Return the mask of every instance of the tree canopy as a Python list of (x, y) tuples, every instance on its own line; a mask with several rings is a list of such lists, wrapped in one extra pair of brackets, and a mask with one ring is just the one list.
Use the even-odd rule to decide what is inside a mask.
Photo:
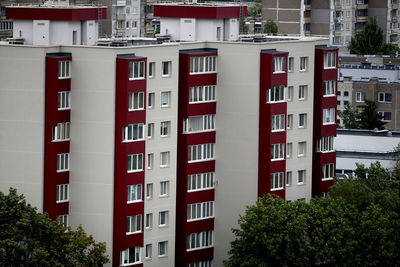
[(372, 101), (365, 99), (365, 104), (356, 108), (354, 108), (348, 104), (345, 105), (345, 109), (342, 111), (338, 111), (339, 117), (343, 119), (344, 127), (348, 129), (367, 129), (371, 130), (375, 129), (383, 129), (386, 122), (383, 122), (381, 115), (378, 114), (376, 103)]
[(53, 221), (48, 218), (47, 214), (38, 213), (36, 209), (29, 204), (27, 204), (23, 195), (18, 195), (15, 189), (10, 189), (8, 196), (0, 191), (0, 266), (101, 266), (109, 261), (105, 253), (106, 249), (105, 243), (96, 243), (92, 236), (87, 236), (80, 225), (76, 231), (66, 229), (57, 221)]
[(268, 19), (264, 26), (264, 33), (275, 34), (278, 32), (278, 27), (276, 23), (272, 19)]

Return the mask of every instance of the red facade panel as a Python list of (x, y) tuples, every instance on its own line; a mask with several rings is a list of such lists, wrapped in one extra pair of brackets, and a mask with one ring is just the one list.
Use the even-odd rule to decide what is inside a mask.
[(179, 18), (189, 18), (212, 19), (216, 19), (239, 18), (243, 18), (247, 17), (247, 6), (227, 6), (223, 7), (211, 6), (175, 5), (154, 5), (154, 16), (160, 17)]
[(6, 10), (7, 10), (6, 15), (7, 19), (20, 20), (49, 20), (66, 21), (89, 20), (99, 20), (99, 12), (101, 12), (101, 18), (106, 20), (107, 16), (107, 8), (88, 7), (82, 8), (65, 8), (31, 7), (7, 7)]

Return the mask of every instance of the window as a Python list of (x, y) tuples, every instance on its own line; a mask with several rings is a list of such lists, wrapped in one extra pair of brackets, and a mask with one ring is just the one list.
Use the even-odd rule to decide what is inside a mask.
[(291, 158), (292, 156), (292, 143), (287, 143), (286, 150), (286, 156), (287, 158)]
[(151, 153), (147, 155), (147, 169), (152, 169), (153, 167), (154, 158), (154, 154), (152, 153)]
[(191, 57), (190, 60), (190, 74), (210, 73), (215, 72), (216, 72), (216, 65), (217, 57), (215, 56), (207, 56), (203, 57)]
[(150, 183), (146, 184), (146, 199), (152, 199), (153, 197), (153, 183)]
[(273, 57), (273, 73), (284, 73), (286, 70), (286, 57)]
[(61, 223), (59, 224), (63, 224), (66, 229), (69, 225), (68, 219), (68, 215), (66, 213), (65, 215), (61, 215), (57, 216), (57, 220)]
[(335, 122), (335, 108), (330, 108), (326, 109), (323, 109), (323, 124), (334, 124)]
[(159, 213), (159, 227), (163, 227), (167, 225), (168, 217), (168, 211), (162, 211), (160, 212)]
[(162, 62), (162, 77), (169, 77), (171, 74), (171, 61), (165, 61), (167, 62)]
[(161, 257), (167, 256), (168, 241), (167, 243), (167, 241), (163, 241), (158, 243), (158, 256)]
[(58, 110), (61, 110), (70, 109), (70, 91), (61, 91), (63, 92), (58, 92)]
[(162, 197), (168, 196), (169, 188), (169, 181), (164, 181), (160, 182), (160, 192), (159, 196)]
[(198, 249), (210, 247), (213, 245), (213, 232), (211, 229), (210, 231), (206, 231), (202, 232), (189, 234), (187, 237), (187, 251), (195, 249)]
[(62, 172), (69, 171), (69, 153), (65, 153), (61, 154), (57, 154), (57, 172)]
[(163, 137), (167, 137), (169, 134), (170, 123), (169, 121), (165, 121), (160, 123), (160, 136)]
[(120, 260), (120, 265), (123, 266), (141, 262), (141, 247), (137, 247), (139, 246), (135, 247), (132, 247), (127, 249), (123, 251), (121, 251), (120, 256), (121, 262)]
[(382, 121), (386, 122), (390, 122), (391, 120), (391, 112), (378, 111), (378, 113), (380, 116)]
[(152, 244), (146, 244), (145, 251), (145, 258), (146, 260), (150, 260), (152, 257)]
[(188, 162), (192, 162), (204, 160), (214, 159), (214, 145), (212, 142), (211, 144), (207, 144), (193, 145), (188, 147)]
[(192, 263), (190, 263), (189, 262), (188, 267), (212, 267), (213, 265), (213, 260), (206, 260), (204, 261), (200, 261)]
[(326, 96), (335, 96), (336, 82), (335, 80), (327, 80), (329, 81), (324, 81), (324, 88), (323, 95)]
[(300, 85), (299, 88), (299, 92), (298, 99), (301, 100), (305, 100), (307, 96), (307, 85)]
[(287, 99), (288, 101), (292, 101), (293, 99), (293, 86), (289, 86), (288, 88), (288, 92)]
[(392, 101), (392, 95), (391, 93), (379, 92), (378, 95), (378, 102), (389, 103), (393, 102)]
[(284, 144), (282, 143), (280, 144), (272, 144), (271, 147), (271, 160), (283, 160), (284, 158)]
[(277, 102), (282, 101), (284, 101), (284, 86), (282, 85), (280, 86), (275, 86), (271, 88), (273, 89), (268, 89), (267, 92), (267, 103)]
[(139, 61), (141, 62), (129, 62), (129, 78), (130, 80), (139, 79), (144, 79), (145, 73), (145, 62), (143, 61)]
[(168, 167), (169, 165), (169, 155), (170, 155), (169, 151), (167, 152), (161, 152), (160, 155), (160, 167)]
[(293, 72), (294, 68), (294, 59), (293, 57), (289, 57), (288, 62), (288, 72)]
[(128, 185), (127, 190), (127, 203), (142, 201), (142, 186), (141, 184), (137, 184), (135, 185)]
[(276, 190), (284, 189), (283, 188), (283, 181), (284, 177), (283, 172), (278, 172), (280, 173), (272, 173), (271, 176), (271, 191)]
[(327, 52), (325, 53), (324, 54), (324, 67), (325, 69), (330, 68), (336, 68), (336, 52)]
[(211, 114), (209, 115), (197, 116), (193, 116), (188, 118), (184, 120), (184, 130), (186, 133), (195, 132), (207, 131), (211, 130), (215, 130), (215, 114)]
[(305, 128), (307, 123), (307, 114), (305, 113), (301, 113), (303, 114), (299, 114), (299, 118), (298, 127), (301, 128)]
[(341, 91), (337, 91), (337, 95), (340, 96), (341, 96)]
[(67, 202), (69, 199), (69, 185), (67, 184), (56, 185), (56, 203)]
[(128, 155), (128, 164), (127, 171), (129, 172), (133, 172), (142, 171), (143, 169), (143, 154), (130, 154), (132, 155)]
[(216, 99), (216, 86), (214, 85), (209, 85), (211, 86), (206, 86), (190, 87), (189, 90), (189, 103), (195, 103), (208, 102), (215, 101)]
[(151, 62), (149, 63), (148, 78), (154, 78), (155, 76), (155, 64), (157, 63), (153, 62)]
[(287, 129), (291, 129), (293, 126), (293, 114), (288, 114), (287, 117)]
[(147, 131), (148, 129), (147, 138), (149, 139), (153, 138), (154, 128), (154, 123), (149, 123), (147, 127), (148, 127)]
[(326, 180), (333, 179), (334, 175), (334, 165), (333, 163), (331, 164), (324, 164), (322, 168), (322, 180)]
[(300, 57), (300, 71), (306, 71), (308, 66), (308, 57)]
[(356, 92), (356, 102), (365, 102), (365, 92)]
[(306, 142), (299, 142), (298, 145), (298, 157), (304, 157), (306, 152)]
[(70, 78), (70, 61), (59, 61), (58, 64), (58, 78), (61, 79), (66, 78)]
[(292, 173), (293, 172), (289, 171), (287, 172), (286, 173), (286, 186), (291, 186), (292, 180)]
[(214, 202), (212, 201), (210, 202), (204, 202), (200, 203), (190, 204), (187, 207), (187, 221), (191, 221), (208, 218), (214, 217)]
[(142, 230), (142, 215), (138, 214), (140, 215), (128, 216), (127, 215), (126, 226), (126, 233), (127, 235), (135, 233), (140, 233)]
[(278, 115), (272, 115), (272, 131), (284, 131), (285, 129), (285, 114), (282, 114)]
[(305, 180), (306, 170), (299, 170), (298, 173), (298, 177), (297, 184), (304, 184)]
[(170, 96), (171, 92), (167, 91), (169, 92), (161, 92), (161, 107), (169, 107), (170, 103), (169, 105), (170, 101)]
[(154, 107), (154, 103), (155, 93), (149, 93), (148, 96), (148, 108), (150, 108), (150, 109)]
[(198, 174), (188, 175), (188, 192), (200, 190), (202, 190), (214, 188), (214, 174), (215, 173), (212, 172), (208, 173), (202, 173)]
[(333, 148), (333, 143), (334, 137), (332, 136), (325, 136), (323, 137), (317, 141), (317, 152), (330, 152), (334, 151)]
[(139, 110), (143, 110), (144, 108), (144, 93), (142, 92), (133, 92), (129, 93), (129, 105), (128, 110), (130, 111)]
[(124, 142), (135, 141), (139, 140), (143, 140), (144, 138), (143, 134), (144, 128), (142, 123), (138, 124), (129, 124), (128, 126), (124, 127), (123, 126), (122, 135), (123, 133), (122, 140)]
[[(344, 92), (343, 96), (346, 97), (350, 96), (349, 95), (349, 91), (344, 91)], [(339, 93), (339, 95), (340, 95), (340, 94)]]
[(153, 215), (152, 213), (148, 213), (147, 215), (146, 213), (146, 217), (145, 228), (147, 229), (151, 229), (153, 224)]
[(57, 126), (52, 127), (52, 141), (63, 141), (70, 140), (70, 122), (61, 122), (63, 123), (58, 123)]

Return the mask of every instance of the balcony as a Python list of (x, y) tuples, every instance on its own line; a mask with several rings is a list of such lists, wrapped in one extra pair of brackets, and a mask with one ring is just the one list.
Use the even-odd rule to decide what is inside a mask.
[(311, 0), (304, 0), (305, 11), (306, 10), (311, 10)]
[(360, 9), (368, 9), (368, 4), (357, 4), (357, 7), (355, 8)]
[(397, 16), (393, 16), (391, 19), (392, 24), (393, 23), (397, 23), (398, 19), (397, 20)]
[(122, 21), (126, 20), (126, 14), (117, 14), (117, 20), (121, 20)]
[(397, 2), (396, 4), (392, 4), (392, 10), (398, 10), (399, 9), (399, 5)]
[(117, 0), (116, 2), (116, 6), (126, 6), (126, 0)]
[(356, 22), (368, 22), (368, 16), (359, 16), (356, 18)]

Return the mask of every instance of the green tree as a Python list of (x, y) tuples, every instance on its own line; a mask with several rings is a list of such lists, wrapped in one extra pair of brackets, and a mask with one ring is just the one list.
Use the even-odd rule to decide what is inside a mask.
[(386, 123), (382, 121), (382, 117), (378, 114), (376, 103), (372, 101), (365, 99), (365, 104), (361, 106), (360, 105), (361, 111), (359, 115), (359, 128), (372, 130), (376, 128), (378, 129), (382, 129), (385, 127), (383, 127)]
[(262, 10), (260, 5), (253, 5), (248, 7), (247, 12), (248, 17), (255, 18), (260, 17), (262, 14)]
[(278, 31), (278, 27), (276, 23), (272, 19), (268, 19), (264, 26), (264, 33), (272, 34), (276, 34)]
[(351, 107), (349, 103), (348, 102), (345, 106), (345, 109), (342, 111), (338, 111), (338, 114), (340, 118), (342, 118), (344, 125), (345, 128), (348, 129), (357, 129), (359, 128), (358, 121), (358, 110), (354, 108)]
[(393, 240), (393, 232), (398, 230), (392, 227), (389, 217), (379, 205), (372, 203), (365, 210), (360, 211), (353, 205), (340, 198), (322, 198), (312, 199), (309, 204), (302, 201), (288, 203), (281, 199), (268, 195), (258, 200), (254, 206), (248, 206), (245, 216), (240, 216), (239, 223), (239, 229), (232, 229), (236, 237), (232, 243), (228, 261), (224, 261), (224, 266), (355, 266), (398, 265), (395, 256), (398, 250), (396, 244)]
[(81, 226), (75, 231), (68, 228), (68, 232), (58, 221), (51, 221), (46, 214), (37, 213), (37, 209), (27, 204), (23, 195), (18, 195), (15, 189), (10, 189), (8, 196), (0, 191), (0, 266), (101, 266), (109, 261), (105, 253), (106, 248), (104, 243), (96, 243), (92, 236), (87, 236)]
[(355, 54), (366, 54), (373, 55), (379, 52), (383, 52), (384, 46), (384, 39), (383, 30), (378, 26), (376, 22), (376, 18), (371, 18), (370, 22), (366, 24), (363, 30), (362, 30), (353, 37), (352, 37), (350, 42), (348, 46), (350, 53)]

